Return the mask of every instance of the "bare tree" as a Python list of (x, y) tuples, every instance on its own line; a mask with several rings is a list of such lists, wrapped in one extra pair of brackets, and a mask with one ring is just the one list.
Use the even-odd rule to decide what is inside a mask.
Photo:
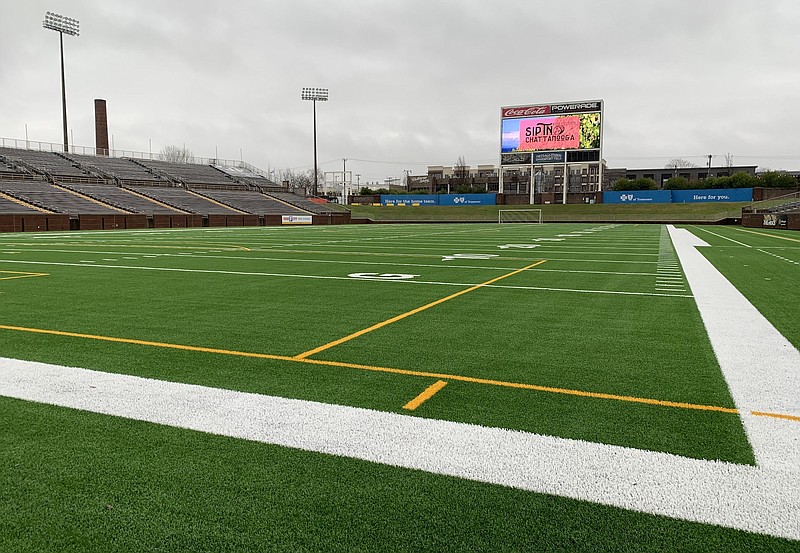
[(167, 145), (159, 152), (159, 160), (178, 163), (194, 163), (195, 160), (193, 152), (184, 146), (180, 147), (172, 145)]
[(690, 161), (679, 158), (674, 158), (667, 162), (665, 168), (673, 170), (673, 176), (677, 176), (678, 169), (693, 168), (698, 166)]
[(696, 164), (690, 161), (679, 158), (674, 158), (669, 161), (664, 167), (670, 169), (693, 168), (698, 166)]
[(466, 164), (464, 156), (459, 156), (456, 161), (454, 165), (454, 176), (459, 179), (462, 184), (467, 177), (468, 177), (469, 173), (469, 168)]
[(733, 157), (731, 153), (726, 153), (724, 157), (725, 161), (725, 167), (729, 168), (733, 168), (734, 162)]
[[(290, 169), (282, 169), (274, 168), (275, 181), (279, 184), (284, 185), (292, 189), (300, 189), (304, 190), (306, 195), (311, 195), (313, 190), (313, 181), (314, 173), (313, 169), (301, 171)], [(320, 191), (324, 182), (324, 173), (318, 171), (318, 178), (321, 182), (317, 182), (317, 187)]]

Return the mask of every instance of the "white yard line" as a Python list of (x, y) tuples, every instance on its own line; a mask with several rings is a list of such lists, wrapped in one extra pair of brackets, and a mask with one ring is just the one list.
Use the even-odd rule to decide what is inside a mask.
[[(218, 255), (206, 255), (190, 254), (191, 259), (216, 259), (248, 262), (257, 261), (277, 261), (283, 263), (300, 263), (344, 265), (368, 265), (398, 267), (418, 267), (444, 269), (465, 269), (514, 271), (520, 267), (479, 266), (444, 264), (433, 264), (390, 262), (379, 262), (360, 260), (353, 261), (347, 260), (328, 260), (276, 257), (265, 257)], [(619, 275), (640, 276), (655, 276), (657, 273), (645, 272), (627, 272), (584, 270), (552, 269), (544, 269), (534, 268), (527, 271), (566, 273)], [(26, 249), (26, 252), (73, 253), (107, 255), (130, 255), (130, 252), (101, 252), (83, 251)], [(142, 254), (134, 254), (144, 258), (154, 258), (187, 257), (187, 254), (164, 253), (156, 255)], [(123, 257), (121, 258), (134, 260), (139, 258)], [(102, 259), (106, 261), (115, 261), (112, 259)]]
[(670, 224), (669, 230), (717, 358), (735, 403), (740, 413), (758, 464), (764, 467), (788, 467), (796, 470), (800, 465), (800, 424), (790, 421), (765, 421), (763, 417), (749, 415), (751, 409), (800, 416), (800, 353), (695, 247), (709, 245), (685, 229), (676, 229)]
[[(286, 278), (334, 280), (360, 282), (371, 281), (375, 280), (345, 276), (313, 275), (277, 273), (199, 269), (172, 268), (166, 267), (138, 266), (95, 264), (87, 265), (83, 263), (95, 263), (91, 261), (83, 261), (79, 263), (8, 260), (7, 260), (0, 259), (0, 264), (61, 266), (100, 269), (138, 270), (160, 272), (172, 272), (250, 276)], [(681, 295), (657, 294), (641, 292), (607, 290), (575, 289), (528, 286), (517, 286), (497, 284), (481, 286), (487, 288), (569, 292), (573, 293), (651, 296), (692, 297), (687, 295)], [(380, 280), (381, 283), (388, 283), (464, 287), (471, 287), (480, 283), (465, 283), (413, 280), (390, 280)]]
[(514, 431), (363, 409), (281, 398), (26, 361), (0, 358), (0, 395), (237, 438), (374, 462), (603, 504), (641, 512), (800, 540), (800, 471), (693, 459), (662, 453)]

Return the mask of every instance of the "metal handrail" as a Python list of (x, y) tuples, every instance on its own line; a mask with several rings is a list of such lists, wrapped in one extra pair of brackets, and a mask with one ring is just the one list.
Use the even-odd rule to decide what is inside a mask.
[[(134, 150), (104, 149), (98, 155), (98, 149), (94, 147), (69, 145), (69, 154), (103, 157), (125, 158), (160, 161), (167, 161), (158, 153), (133, 151)], [(0, 137), (0, 147), (58, 153), (64, 154), (64, 144), (21, 139)], [(271, 180), (267, 172), (253, 165), (242, 160), (234, 160), (215, 158), (194, 157), (185, 161), (187, 163), (202, 165), (215, 165), (219, 166), (244, 169), (254, 174)]]

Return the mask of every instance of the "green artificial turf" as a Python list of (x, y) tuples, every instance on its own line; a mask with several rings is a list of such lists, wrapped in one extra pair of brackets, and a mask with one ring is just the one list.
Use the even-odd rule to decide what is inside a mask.
[[(675, 294), (657, 288), (658, 261), (675, 257), (662, 225), (597, 225), (394, 225), (22, 234), (0, 236), (0, 271), (43, 272), (49, 276), (0, 281), (1, 324), (232, 350), (292, 356), (542, 260), (541, 265), (473, 291), (316, 354), (312, 358), (553, 387), (733, 407), (685, 279), (679, 273)], [(0, 550), (447, 550), (788, 550), (797, 543), (454, 479), (11, 400), (0, 399), (1, 420), (11, 421), (0, 435), (0, 480)], [(180, 382), (403, 413), (403, 406), (438, 378), (130, 344), (0, 329), (0, 355)], [(447, 386), (413, 412), (417, 415), (747, 464), (755, 462), (738, 416), (449, 380)], [(794, 344), (798, 344), (797, 266), (764, 251), (800, 262), (798, 243), (724, 227), (691, 227), (713, 247), (700, 249)], [(348, 274), (415, 274), (411, 283), (353, 279)], [(595, 234), (534, 242), (595, 228)], [(485, 257), (444, 259), (455, 254)]]
[[(596, 234), (539, 242), (535, 249), (497, 247), (530, 243), (536, 237), (556, 237), (591, 226), (446, 226), (278, 230), (182, 231), (175, 233), (85, 233), (33, 240), (14, 236), (19, 253), (6, 256), (57, 265), (13, 265), (17, 270), (46, 271), (50, 276), (7, 281), (6, 311), (0, 324), (246, 352), (293, 356), (543, 260), (532, 270), (497, 281), (495, 287), (476, 290), (313, 356), (342, 362), (694, 404), (733, 407), (691, 297), (669, 297), (656, 290), (656, 262), (663, 251), (661, 226), (606, 227)], [(737, 415), (688, 410), (469, 383), (454, 383), (417, 411), (421, 415), (741, 463), (753, 463), (752, 453)], [(431, 383), (431, 376), (402, 376), (354, 369), (196, 352), (0, 330), (3, 355), (212, 386), (402, 412), (402, 406)], [(349, 273), (409, 273), (424, 284), (354, 280)], [(496, 258), (442, 260), (445, 254), (491, 253)], [(596, 293), (605, 291), (648, 294), (643, 296)]]
[[(777, 231), (761, 229), (742, 229), (738, 227), (707, 228), (703, 227), (689, 227), (693, 232), (712, 246), (698, 249), (797, 349), (800, 349), (800, 295), (797, 290), (800, 285), (800, 233), (791, 231)], [(709, 229), (717, 235), (710, 234)]]
[(0, 397), (0, 420), (7, 421), (0, 436), (0, 550), (7, 551), (392, 551), (448, 550), (457, 551), (796, 551), (797, 542), (453, 478), (284, 448)]

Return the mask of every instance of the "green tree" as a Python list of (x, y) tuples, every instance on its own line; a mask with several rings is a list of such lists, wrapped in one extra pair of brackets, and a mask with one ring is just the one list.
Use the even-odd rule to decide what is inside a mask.
[(796, 178), (789, 174), (777, 171), (768, 171), (760, 174), (758, 177), (758, 185), (767, 188), (794, 188), (798, 187), (798, 181)]
[(689, 188), (689, 181), (684, 177), (673, 177), (666, 180), (664, 184), (664, 189), (673, 190), (684, 190)]
[(730, 183), (731, 187), (736, 188), (750, 188), (754, 187), (759, 186), (759, 182), (758, 178), (748, 173), (742, 172), (738, 172), (733, 174), (730, 178)]

